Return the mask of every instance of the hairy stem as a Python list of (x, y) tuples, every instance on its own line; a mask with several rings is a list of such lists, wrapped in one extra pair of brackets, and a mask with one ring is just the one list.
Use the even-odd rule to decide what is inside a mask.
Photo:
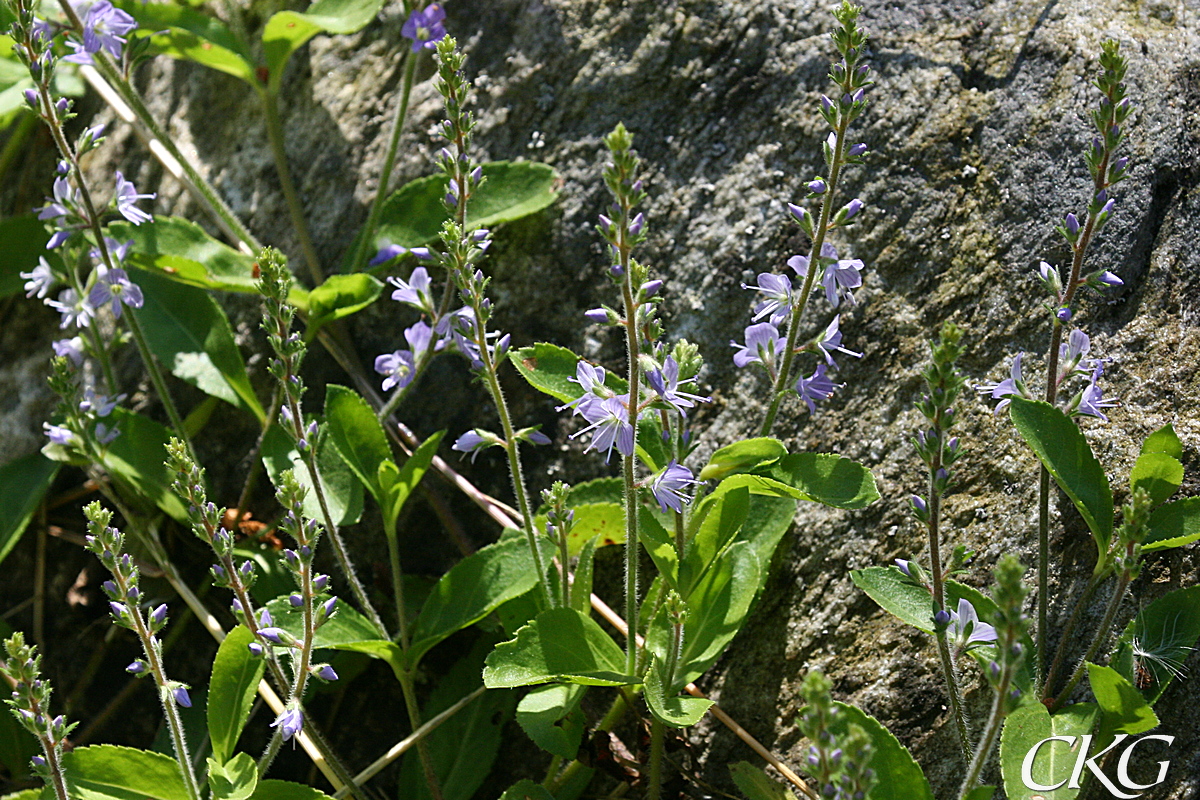
[(1054, 659), (1046, 678), (1043, 690), (1043, 699), (1049, 699), (1053, 697), (1054, 687), (1065, 660), (1066, 648), (1082, 616), (1083, 611), (1102, 582), (1107, 573), (1099, 573), (1091, 577), (1083, 593), (1076, 603), (1059, 639), (1060, 645), (1056, 650)]
[(1100, 649), (1110, 634), (1112, 626), (1131, 579), (1129, 571), (1123, 571), (1118, 578), (1115, 588), (1104, 615), (1083, 658), (1079, 661), (1065, 687), (1049, 706), (1050, 712), (1053, 713), (1061, 708), (1069, 698), (1081, 679), (1088, 663), (1093, 662)]

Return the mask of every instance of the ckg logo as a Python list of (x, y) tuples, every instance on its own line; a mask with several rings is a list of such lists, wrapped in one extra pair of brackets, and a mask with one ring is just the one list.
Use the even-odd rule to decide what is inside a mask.
[[(1175, 736), (1156, 734), (1130, 739), (1129, 734), (1118, 734), (1111, 743), (1101, 751), (1089, 756), (1094, 737), (1090, 734), (1081, 736), (1052, 736), (1038, 742), (1026, 755), (1022, 763), (1021, 780), (1025, 787), (1034, 792), (1053, 792), (1065, 786), (1070, 789), (1078, 789), (1085, 769), (1089, 770), (1112, 796), (1121, 800), (1133, 800), (1140, 797), (1145, 791), (1165, 781), (1170, 761), (1158, 761), (1158, 773), (1155, 781), (1147, 784), (1138, 783), (1129, 775), (1130, 761), (1136, 748), (1146, 741), (1160, 741), (1169, 746), (1173, 743)], [(1057, 783), (1044, 785), (1034, 780), (1033, 773), (1034, 763), (1043, 748), (1052, 748), (1054, 742), (1061, 742), (1074, 751), (1079, 740), (1078, 753), (1071, 774)], [(1099, 762), (1111, 752), (1120, 752), (1116, 767), (1116, 783), (1102, 771)], [(1038, 776), (1043, 780), (1053, 780), (1060, 775)], [(1033, 794), (1029, 800), (1040, 800), (1039, 795)]]

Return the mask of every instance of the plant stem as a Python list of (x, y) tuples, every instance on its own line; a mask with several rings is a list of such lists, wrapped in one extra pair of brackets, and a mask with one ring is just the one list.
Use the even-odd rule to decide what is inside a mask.
[(404, 57), (405, 65), (400, 100), (397, 106), (391, 133), (381, 169), (378, 188), (369, 210), (367, 220), (349, 265), (348, 272), (357, 272), (362, 268), (374, 243), (374, 238), (382, 208), (386, 200), (391, 173), (394, 166), (408, 108), (419, 53), (415, 54), (406, 49)]
[(827, 189), (822, 201), (819, 221), (815, 231), (807, 269), (799, 299), (793, 303), (789, 320), (787, 342), (772, 391), (772, 399), (760, 431), (760, 436), (769, 436), (782, 401), (787, 392), (802, 318), (819, 268), (819, 261), (832, 214), (835, 192), (843, 163), (845, 135), (849, 124), (849, 115), (843, 115), (835, 130), (836, 138)]
[(259, 93), (264, 109), (268, 137), (277, 173), (293, 225), (314, 286), (319, 285), (325, 280), (305, 217), (304, 208), (294, 184), (285, 149), (285, 138), (279, 111), (277, 95), (271, 90), (259, 87)]
[(1085, 608), (1093, 595), (1107, 575), (1107, 571), (1093, 574), (1079, 599), (1076, 603), (1059, 639), (1060, 646), (1056, 649), (1055, 656), (1045, 680), (1042, 697), (1047, 700), (1053, 698), (1054, 686), (1062, 667), (1066, 653), (1066, 646), (1075, 630)]
[(1049, 711), (1053, 713), (1061, 708), (1069, 698), (1081, 679), (1088, 663), (1094, 660), (1101, 647), (1108, 637), (1131, 578), (1130, 572), (1126, 570), (1121, 573), (1100, 625), (1099, 625), (1084, 657), (1080, 660), (1063, 690), (1049, 706)]
[(660, 800), (662, 791), (662, 764), (664, 753), (665, 726), (661, 720), (654, 718), (651, 724), (651, 744), (649, 770), (649, 785), (646, 796), (648, 800)]
[[(426, 739), (422, 737), (417, 742), (418, 753), (422, 766), (426, 783), (434, 800), (443, 800), (443, 796)], [(421, 728), (422, 722), (411, 674), (406, 668), (401, 674), (400, 681), (411, 728), (415, 732)]]
[[(962, 800), (978, 785), (983, 768), (989, 759), (1008, 711), (1010, 688), (1015, 671), (1015, 667), (1011, 660), (1004, 660), (1005, 665), (995, 689), (992, 708), (985, 730), (970, 762), (966, 776), (962, 784), (958, 798)], [(1017, 641), (1015, 630), (1010, 626), (1003, 642), (996, 646), (1011, 649)]]
[(972, 757), (972, 746), (969, 735), (969, 730), (965, 712), (958, 685), (955, 666), (948, 643), (945, 628), (935, 632), (940, 663), (946, 685), (951, 707), (951, 712), (954, 719), (961, 749), (965, 758), (969, 761)]
[(48, 737), (38, 736), (47, 763), (46, 767), (50, 773), (55, 794), (57, 800), (69, 800), (62, 766), (58, 757), (58, 750)]
[[(638, 503), (636, 481), (636, 454), (632, 453), (622, 458), (626, 534), (625, 551), (625, 614), (628, 625), (626, 648), (626, 675), (636, 676), (638, 666), (637, 639), (639, 608), (639, 571), (640, 549), (638, 526)], [(620, 248), (624, 277), (622, 282), (628, 367), (628, 383), (629, 397), (628, 406), (629, 424), (633, 426), (634, 448), (636, 452), (637, 416), (640, 405), (640, 345), (636, 322), (637, 308), (629, 275), (629, 245)], [(627, 230), (629, 209), (623, 206), (621, 227), (622, 237)]]

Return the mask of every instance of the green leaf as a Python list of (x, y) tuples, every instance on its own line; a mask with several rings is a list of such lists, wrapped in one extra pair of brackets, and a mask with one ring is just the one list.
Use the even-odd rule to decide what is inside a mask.
[(120, 0), (114, 4), (134, 17), (141, 31), (155, 34), (151, 41), (160, 53), (175, 58), (189, 60), (234, 76), (253, 84), (255, 79), (251, 58), (245, 47), (224, 23), (214, 17), (182, 4), (164, 3), (141, 3), (134, 0)]
[(568, 684), (553, 684), (533, 688), (518, 704), (516, 712), (517, 722), (533, 742), (547, 752), (568, 759), (574, 759), (578, 753), (586, 718), (578, 706), (587, 689), (583, 686)]
[(171, 488), (172, 477), (166, 466), (166, 446), (173, 433), (153, 420), (119, 407), (111, 413), (107, 423), (120, 429), (121, 433), (101, 456), (100, 462), (108, 472), (134, 489), (137, 494), (153, 502), (163, 511), (178, 521), (186, 522), (188, 518), (184, 506)]
[[(676, 672), (673, 690), (678, 690), (704, 673), (717, 661), (743, 625), (766, 576), (753, 547), (747, 542), (737, 542), (730, 546), (693, 588), (688, 597), (689, 614), (685, 624), (684, 645)], [(665, 657), (665, 647), (659, 646), (654, 653), (660, 658)], [(669, 638), (669, 625), (667, 631), (659, 630), (660, 637), (664, 632)]]
[(659, 472), (667, 466), (672, 459), (672, 455), (662, 437), (661, 425), (657, 416), (639, 420), (635, 453), (651, 472)]
[(379, 480), (379, 467), (385, 461), (391, 460), (392, 453), (385, 431), (368, 403), (356, 392), (348, 388), (330, 383), (326, 388), (324, 415), (331, 442), (349, 467), (377, 501), (382, 503), (382, 493)]
[[(318, 628), (314, 640), (314, 648), (359, 652), (387, 662), (398, 676), (403, 672), (403, 656), (399, 646), (382, 637), (369, 620), (342, 600), (338, 601), (335, 615)], [(275, 625), (299, 639), (303, 636), (303, 609), (292, 608), (286, 595), (270, 601), (267, 605)]]
[[(466, 222), (469, 229), (487, 227), (522, 218), (548, 207), (556, 198), (557, 175), (551, 167), (542, 163), (497, 161), (482, 164), (485, 181), (472, 196)], [(407, 184), (388, 197), (383, 206), (375, 244), (377, 249), (387, 242), (409, 248), (430, 244), (438, 238), (443, 223), (451, 217), (442, 202), (447, 186), (447, 177), (439, 174), (418, 179)]]
[[(545, 342), (515, 350), (509, 359), (530, 385), (564, 403), (575, 401), (582, 393), (582, 387), (574, 380), (579, 358), (573, 351)], [(621, 394), (626, 391), (627, 383), (610, 372), (606, 371), (605, 386)]]
[(393, 531), (398, 517), (403, 506), (429, 469), (440, 443), (446, 432), (442, 430), (432, 435), (421, 444), (404, 463), (399, 469), (389, 460), (383, 462), (379, 465), (377, 477), (379, 481), (383, 500), (381, 504), (387, 525), (386, 531)]
[[(933, 600), (930, 588), (916, 585), (895, 566), (875, 566), (850, 572), (853, 582), (884, 609), (902, 621), (928, 634), (933, 634)], [(965, 598), (972, 604), (981, 619), (986, 619), (997, 610), (995, 604), (991, 599), (974, 589), (949, 579), (945, 585), (947, 607), (954, 609), (959, 600)]]
[(0, 563), (18, 542), (57, 475), (60, 464), (47, 458), (41, 452), (35, 452), (20, 458), (16, 459), (0, 467), (0, 508), (4, 508), (4, 513), (0, 518)]
[[(322, 425), (316, 441), (317, 464), (330, 513), (336, 525), (347, 525), (359, 521), (363, 508), (363, 486), (331, 441), (327, 427)], [(272, 423), (263, 438), (262, 461), (273, 482), (277, 482), (280, 474), (287, 469), (293, 469), (297, 480), (308, 490), (303, 502), (303, 514), (324, 524), (324, 516), (308, 468), (287, 433), (277, 424)]]
[(868, 794), (868, 800), (933, 800), (931, 789), (921, 769), (913, 759), (908, 750), (879, 722), (856, 707), (835, 701), (834, 706), (840, 711), (829, 726), (836, 737), (848, 735), (850, 725), (858, 725), (869, 737), (873, 750), (869, 765), (876, 775), (876, 784)]
[(212, 800), (249, 800), (258, 784), (258, 771), (254, 758), (247, 753), (241, 752), (227, 762), (223, 763), (211, 757), (207, 759), (208, 769), (208, 784), (211, 790)]
[(879, 498), (873, 476), (867, 468), (850, 459), (836, 455), (805, 452), (787, 455), (776, 464), (763, 469), (763, 474), (797, 489), (810, 499), (823, 504), (842, 509), (857, 509), (864, 508)]
[(119, 241), (133, 241), (133, 245), (125, 260), (125, 264), (165, 275), (174, 281), (206, 289), (257, 293), (254, 259), (216, 240), (197, 225), (181, 218), (157, 216), (152, 220), (136, 226), (123, 221), (109, 223), (110, 234)]
[(1010, 404), (1010, 414), (1017, 429), (1059, 486), (1068, 496), (1079, 510), (1095, 539), (1101, 566), (1106, 559), (1113, 526), (1113, 501), (1108, 479), (1079, 428), (1065, 413), (1048, 403), (1015, 397)]
[(700, 508), (703, 517), (696, 532), (687, 543), (679, 571), (678, 588), (684, 599), (688, 599), (692, 591), (703, 579), (719, 555), (733, 540), (746, 520), (749, 508), (749, 491), (744, 486), (733, 490), (712, 494)]
[(729, 766), (732, 777), (739, 790), (745, 795), (748, 800), (796, 800), (795, 796), (790, 790), (779, 784), (766, 775), (761, 769), (746, 762), (737, 762)]
[(477, 622), (502, 604), (525, 593), (535, 586), (539, 580), (528, 545), (523, 538), (511, 538), (485, 547), (462, 560), (441, 577), (423, 606), (413, 629), (408, 654), (410, 668), (414, 668), (428, 650), (452, 634)]
[(262, 422), (267, 415), (254, 391), (225, 313), (205, 290), (175, 282), (153, 272), (133, 269), (131, 277), (143, 291), (144, 305), (133, 312), (144, 329), (150, 349), (158, 360), (177, 377), (211, 395), (249, 412)]
[(370, 274), (339, 274), (328, 277), (325, 282), (310, 291), (307, 298), (308, 325), (305, 334), (306, 341), (311, 341), (321, 327), (329, 323), (349, 316), (370, 306), (382, 293), (383, 283)]
[(595, 552), (598, 540), (594, 538), (585, 543), (580, 552), (573, 575), (574, 579), (570, 591), (571, 606), (582, 613), (587, 613), (590, 606), (590, 597), (593, 587)]
[(356, 32), (373, 20), (383, 4), (382, 0), (319, 0), (310, 6), (306, 12), (281, 11), (273, 15), (268, 21), (263, 32), (263, 49), (269, 72), (269, 91), (277, 94), (284, 67), (292, 54), (316, 34), (322, 31), (337, 34), (347, 34)]
[[(485, 692), (432, 731), (426, 740), (431, 762), (445, 800), (471, 800), (489, 773), (499, 749), (504, 725), (511, 716), (516, 697), (512, 692)], [(467, 657), (458, 659), (438, 684), (422, 708), (423, 719), (430, 719), (480, 687), (483, 657), (490, 645), (482, 640)], [(414, 747), (405, 754), (399, 777), (399, 800), (430, 800), (418, 750)]]
[(674, 589), (678, 589), (678, 556), (672, 534), (668, 532), (650, 508), (643, 506), (639, 508), (639, 537), (643, 546), (653, 561), (660, 575)]
[(1167, 593), (1143, 609), (1128, 625), (1120, 638), (1110, 665), (1128, 681), (1138, 687), (1142, 694), (1151, 705), (1158, 701), (1173, 679), (1183, 675), (1183, 665), (1200, 639), (1200, 585)]
[(287, 781), (270, 779), (271, 780), (259, 780), (251, 800), (332, 800), (327, 795), (309, 786)]
[(157, 753), (112, 745), (95, 745), (76, 749), (63, 755), (63, 765), (68, 787), (68, 795), (74, 800), (190, 800), (177, 762), (173, 758)]
[(665, 671), (665, 665), (655, 656), (651, 656), (651, 661), (646, 678), (644, 696), (648, 707), (654, 717), (668, 726), (676, 728), (690, 727), (698, 722), (713, 704), (710, 699), (683, 696), (667, 688), (668, 681)]
[(736, 473), (746, 472), (774, 463), (788, 454), (785, 446), (776, 439), (763, 437), (739, 441), (717, 450), (710, 458), (708, 463), (697, 476), (699, 480), (718, 480)]
[(1022, 705), (1009, 714), (1005, 722), (1001, 739), (1000, 758), (1004, 789), (1010, 800), (1029, 800), (1036, 796), (1046, 800), (1068, 800), (1077, 796), (1080, 790), (1066, 785), (1072, 774), (1077, 758), (1078, 739), (1073, 747), (1062, 741), (1047, 742), (1039, 748), (1032, 763), (1030, 774), (1034, 782), (1042, 786), (1051, 786), (1063, 782), (1063, 787), (1053, 790), (1035, 791), (1025, 786), (1022, 780), (1022, 765), (1028, 754), (1040, 743), (1052, 736), (1080, 737), (1092, 733), (1099, 715), (1099, 709), (1094, 703), (1078, 703), (1067, 707), (1052, 716), (1041, 702), (1031, 702)]
[(1181, 442), (1170, 423), (1149, 435), (1142, 445), (1141, 454), (1156, 453), (1163, 453), (1177, 460), (1182, 460), (1183, 451)]
[(1150, 552), (1182, 546), (1200, 539), (1200, 497), (1191, 497), (1162, 505), (1152, 511), (1148, 524), (1148, 533), (1142, 545), (1143, 552)]
[(245, 626), (239, 625), (231, 630), (219, 647), (213, 665), (207, 700), (207, 724), (214, 757), (219, 764), (224, 764), (234, 753), (238, 739), (248, 719), (264, 669), (264, 660), (253, 655), (247, 648), (256, 638)]
[(1175, 458), (1164, 453), (1144, 453), (1138, 457), (1130, 475), (1130, 489), (1142, 488), (1149, 493), (1152, 505), (1157, 506), (1167, 501), (1182, 484), (1184, 473), (1183, 465)]
[[(578, 555), (586, 542), (598, 537), (597, 546), (605, 546), (624, 543), (626, 536), (623, 505), (612, 502), (603, 502), (568, 506), (575, 511), (574, 525), (568, 536), (568, 549), (571, 556)], [(535, 517), (535, 529), (544, 529), (546, 519), (545, 514)]]
[(615, 686), (637, 684), (638, 678), (624, 675), (625, 656), (620, 647), (593, 619), (573, 609), (560, 607), (543, 611), (533, 621), (519, 630), (515, 639), (499, 644), (487, 658), (483, 681), (490, 688), (509, 688), (553, 682), (562, 682), (586, 685)]
[[(0, 800), (41, 800), (46, 787), (28, 789), (0, 796)], [(35, 752), (40, 752), (40, 748), (35, 748)], [(12, 773), (15, 775), (20, 775), (25, 773)]]
[(26, 280), (20, 277), (20, 273), (32, 271), (39, 264), (39, 257), (47, 254), (45, 247), (50, 237), (45, 228), (44, 223), (38, 220), (36, 214), (28, 214), (0, 220), (0, 242), (4, 243), (0, 250), (0, 299), (22, 292)]
[(1116, 733), (1139, 734), (1157, 727), (1159, 721), (1155, 713), (1140, 692), (1113, 668), (1087, 663), (1089, 683), (1102, 714), (1100, 733), (1102, 738), (1111, 739), (1111, 735)]
[(540, 784), (528, 779), (523, 779), (510, 787), (501, 795), (500, 800), (555, 800), (554, 796), (544, 787)]

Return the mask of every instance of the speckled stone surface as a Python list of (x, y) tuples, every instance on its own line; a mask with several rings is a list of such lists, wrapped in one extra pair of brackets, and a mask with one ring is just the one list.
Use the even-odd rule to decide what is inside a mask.
[[(1066, 211), (1083, 209), (1090, 182), (1079, 154), (1090, 138), (1086, 115), (1096, 95), (1087, 85), (1103, 38), (1118, 37), (1130, 60), (1128, 86), (1137, 111), (1127, 127), (1131, 177), (1116, 190), (1117, 212), (1088, 261), (1122, 276), (1124, 287), (1084, 301), (1076, 318), (1092, 336), (1093, 353), (1110, 359), (1104, 391), (1122, 402), (1107, 425), (1085, 422), (1086, 434), (1117, 487), (1123, 486), (1142, 436), (1171, 421), (1185, 444), (1186, 494), (1198, 489), (1200, 309), (1200, 162), (1200, 10), (1177, 0), (913, 2), (865, 2), (877, 81), (855, 133), (872, 148), (865, 167), (848, 169), (842, 191), (868, 203), (860, 224), (836, 235), (838, 249), (867, 262), (857, 306), (842, 313), (844, 345), (865, 355), (842, 365), (845, 388), (812, 419), (798, 402), (787, 403), (775, 431), (793, 447), (837, 451), (872, 467), (884, 499), (859, 513), (802, 507), (755, 614), (726, 657), (702, 682), (724, 708), (781, 756), (796, 763), (803, 753), (793, 724), (803, 672), (818, 665), (833, 677), (837, 697), (861, 705), (887, 725), (926, 767), (937, 797), (951, 797), (962, 773), (940, 694), (935, 652), (925, 637), (894, 622), (851, 584), (847, 570), (923, 554), (924, 544), (903, 499), (921, 486), (909, 437), (926, 341), (946, 317), (968, 330), (963, 368), (976, 381), (999, 379), (1016, 351), (1045, 352), (1048, 330), (1035, 268), (1039, 258), (1062, 264), (1068, 252), (1052, 228)], [(453, 0), (446, 26), (466, 45), (476, 86), (481, 158), (545, 160), (561, 174), (560, 200), (553, 208), (501, 230), (488, 262), (501, 325), (521, 344), (547, 339), (616, 365), (622, 343), (609, 332), (582, 325), (581, 311), (612, 299), (593, 220), (604, 204), (602, 135), (624, 120), (645, 160), (649, 241), (641, 255), (665, 281), (667, 336), (696, 340), (709, 363), (703, 378), (715, 402), (696, 416), (706, 441), (697, 457), (756, 428), (768, 389), (760, 375), (734, 370), (728, 341), (741, 338), (752, 300), (739, 284), (782, 264), (806, 245), (785, 208), (819, 167), (824, 128), (815, 106), (831, 56), (828, 8), (806, 0), (724, 1)], [(393, 3), (359, 35), (316, 38), (294, 57), (284, 80), (287, 148), (322, 260), (336, 264), (366, 216), (398, 89), (401, 10)], [(260, 238), (298, 256), (253, 91), (228, 76), (160, 58), (137, 76), (152, 109)], [(980, 553), (967, 581), (981, 586), (998, 555), (1014, 550), (1031, 563), (1036, 524), (1035, 463), (1005, 419), (968, 397), (961, 417), (966, 451), (946, 516), (955, 537)], [(40, 377), (54, 324), (50, 314), (20, 308), (0, 336), (0, 461), (33, 449), (51, 403)], [(1173, 686), (1159, 706), (1163, 731), (1176, 735), (1168, 783), (1143, 795), (1158, 800), (1190, 800), (1200, 793), (1200, 682)], [(422, 431), (490, 424), (489, 413), (457, 363), (436, 369), (406, 414)], [(557, 433), (558, 450), (531, 462), (535, 490), (559, 475), (578, 480), (607, 473), (565, 437), (575, 425), (558, 419), (549, 401), (511, 383), (517, 417)], [(417, 85), (394, 182), (431, 173), (439, 102), (428, 79)], [(1052, 540), (1055, 585), (1076, 594), (1090, 571), (1090, 537), (1066, 501), (1056, 506)], [(155, 186), (163, 173), (119, 123), (87, 169), (97, 180), (119, 166), (142, 187)], [(730, 789), (726, 763), (753, 755), (721, 726), (706, 720), (693, 733), (698, 774), (710, 784)], [(363, 358), (395, 348), (410, 317), (383, 301), (351, 322)], [(1153, 558), (1122, 610), (1128, 615), (1168, 589), (1171, 564), (1187, 584), (1197, 579), (1196, 553), (1190, 548), (1180, 556)], [(514, 727), (501, 770), (535, 775), (542, 763)], [(177, 184), (164, 180), (154, 211), (205, 219)], [(260, 350), (252, 304), (238, 301), (230, 311), (249, 349)], [(498, 462), (483, 458), (470, 474), (490, 491), (507, 492)], [(981, 718), (987, 694), (973, 677), (967, 704)], [(809, 325), (822, 328), (832, 313), (819, 298)], [(317, 379), (343, 380), (334, 367), (315, 364)], [(1051, 610), (1061, 622), (1065, 599)]]

